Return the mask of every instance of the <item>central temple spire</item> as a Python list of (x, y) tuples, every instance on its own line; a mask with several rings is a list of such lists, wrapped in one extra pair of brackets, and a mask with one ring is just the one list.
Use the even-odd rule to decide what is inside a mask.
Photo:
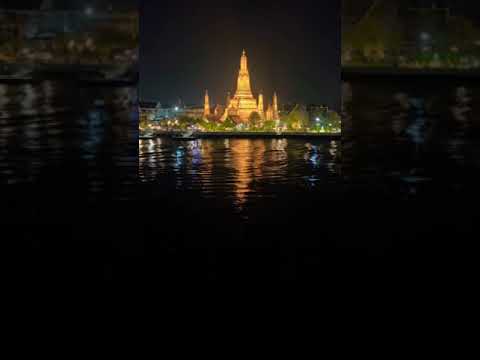
[(243, 50), (240, 63), (240, 69), (237, 83), (237, 87), (236, 96), (245, 97), (253, 97), (251, 90), (250, 81), (247, 58), (245, 50)]
[(241, 58), (241, 65), (240, 70), (248, 73), (247, 58), (245, 50), (243, 50)]
[[(256, 114), (261, 120), (275, 120), (278, 116), (276, 111), (270, 106), (270, 112), (265, 112), (264, 101), (264, 97), (262, 91), (259, 95), (258, 100), (253, 96), (251, 88), (246, 51), (243, 49), (241, 56), (236, 90), (233, 97), (227, 96), (225, 110), (219, 120), (223, 122), (229, 117), (237, 123), (246, 123), (252, 120), (252, 115)], [(277, 110), (277, 100), (275, 95), (274, 100), (274, 106)]]

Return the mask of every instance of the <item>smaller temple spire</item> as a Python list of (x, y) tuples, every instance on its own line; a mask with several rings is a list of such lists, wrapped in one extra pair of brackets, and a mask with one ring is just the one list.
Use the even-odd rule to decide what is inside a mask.
[(263, 116), (264, 110), (264, 105), (263, 94), (264, 93), (260, 92), (258, 102), (258, 111), (261, 116)]
[(204, 108), (204, 117), (206, 117), (210, 115), (210, 105), (208, 91), (207, 89), (205, 93)]
[(273, 120), (277, 120), (279, 119), (278, 104), (278, 100), (276, 92), (274, 92), (273, 99)]

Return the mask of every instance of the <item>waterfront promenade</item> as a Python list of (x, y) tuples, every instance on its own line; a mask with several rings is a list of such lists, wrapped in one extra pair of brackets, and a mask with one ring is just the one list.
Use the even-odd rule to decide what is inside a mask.
[[(233, 132), (221, 131), (216, 132), (196, 132), (193, 136), (200, 138), (314, 138), (337, 139), (341, 139), (341, 133), (325, 133), (303, 132), (284, 132), (280, 133), (272, 132), (257, 132), (237, 131)], [(159, 137), (168, 137), (181, 134), (183, 132), (177, 131), (172, 131), (168, 132), (156, 132), (148, 136), (140, 135), (140, 139)]]

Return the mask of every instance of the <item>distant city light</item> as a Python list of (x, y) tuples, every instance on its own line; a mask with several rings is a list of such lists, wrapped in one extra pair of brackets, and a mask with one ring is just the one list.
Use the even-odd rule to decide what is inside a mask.
[(175, 106), (175, 111), (178, 111), (179, 110), (178, 105), (176, 108)]
[(421, 40), (426, 41), (430, 40), (431, 37), (430, 34), (426, 33), (427, 32), (422, 32), (420, 35)]
[(94, 9), (90, 6), (88, 6), (85, 10), (85, 14), (89, 16), (93, 15), (94, 11)]
[(319, 116), (318, 118), (317, 116), (316, 121), (319, 122), (320, 120)]

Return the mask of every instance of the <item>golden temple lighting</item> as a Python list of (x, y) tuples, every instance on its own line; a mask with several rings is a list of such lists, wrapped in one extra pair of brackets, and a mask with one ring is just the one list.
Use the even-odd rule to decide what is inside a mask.
[[(227, 98), (227, 103), (224, 111), (218, 120), (223, 122), (229, 117), (233, 119), (238, 123), (247, 123), (253, 114), (258, 114), (261, 120), (279, 120), (278, 107), (278, 100), (276, 94), (274, 94), (272, 104), (268, 106), (267, 111), (264, 110), (264, 101), (263, 94), (259, 93), (258, 102), (254, 96), (251, 89), (250, 77), (248, 67), (248, 59), (245, 50), (243, 50), (240, 61), (240, 67), (237, 82), (237, 89), (232, 99), (228, 93)], [(208, 91), (205, 96), (204, 107), (204, 118), (211, 117)]]

